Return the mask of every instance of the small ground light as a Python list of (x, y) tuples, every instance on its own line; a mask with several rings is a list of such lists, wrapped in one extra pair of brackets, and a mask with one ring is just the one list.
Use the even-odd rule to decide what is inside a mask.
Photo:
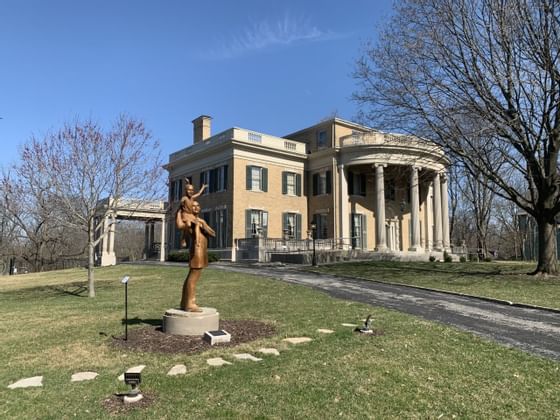
[(125, 394), (123, 399), (125, 403), (132, 403), (140, 401), (144, 397), (140, 392), (139, 385), (141, 382), (141, 372), (124, 372), (124, 380), (125, 384), (130, 385), (132, 388), (126, 396)]
[(128, 286), (129, 276), (126, 276), (121, 279), (121, 283), (125, 285), (125, 336), (124, 340), (127, 341), (128, 335)]

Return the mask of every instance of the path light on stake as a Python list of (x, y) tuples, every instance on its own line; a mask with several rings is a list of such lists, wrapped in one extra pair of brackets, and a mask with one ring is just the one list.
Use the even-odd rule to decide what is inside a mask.
[(371, 330), (372, 319), (372, 315), (370, 314), (365, 321), (363, 327), (357, 327), (354, 331), (365, 334), (372, 334), (373, 332), (372, 328)]
[(129, 276), (126, 276), (122, 278), (121, 283), (125, 285), (125, 336), (124, 340), (127, 341), (128, 335), (128, 286)]

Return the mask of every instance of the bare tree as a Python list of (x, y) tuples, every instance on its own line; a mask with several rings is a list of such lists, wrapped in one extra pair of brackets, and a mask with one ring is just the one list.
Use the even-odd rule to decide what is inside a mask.
[(461, 192), (461, 198), (466, 201), (467, 207), (469, 211), (470, 217), (474, 222), (477, 252), (480, 258), (486, 258), (488, 255), (488, 235), (490, 222), (495, 195), (490, 187), (490, 181), (481, 171), (471, 172), (463, 168), (462, 173), (463, 174), (462, 181), (459, 185)]
[(18, 167), (14, 167), (11, 172), (4, 174), (2, 181), (2, 205), (6, 219), (14, 229), (10, 244), (14, 252), (28, 264), (32, 267), (33, 271), (42, 271), (44, 265), (52, 261), (53, 255), (49, 250), (56, 250), (62, 239), (60, 231), (57, 227), (60, 220), (58, 212), (53, 202), (49, 200), (48, 195), (49, 186), (48, 180), (41, 178), (40, 174), (34, 171), (26, 171), (26, 163)]
[(102, 199), (110, 198), (110, 202), (116, 204), (126, 196), (134, 197), (139, 206), (143, 200), (153, 199), (161, 195), (163, 185), (163, 174), (158, 143), (144, 126), (143, 122), (121, 115), (109, 130), (104, 130), (96, 123), (90, 120), (67, 124), (57, 133), (47, 135), (43, 138), (32, 138), (23, 148), (21, 154), (21, 163), (14, 168), (20, 176), (15, 180), (4, 180), (11, 185), (20, 185), (27, 182), (26, 176), (32, 173), (39, 184), (49, 207), (56, 209), (56, 217), (50, 214), (45, 217), (45, 221), (57, 220), (61, 226), (79, 229), (87, 234), (88, 276), (88, 293), (90, 297), (95, 297), (94, 276), (94, 248), (103, 238), (105, 233), (99, 230), (102, 224), (96, 226), (94, 219), (107, 217), (114, 209), (110, 206), (99, 206)]
[[(377, 45), (368, 45), (362, 58), (358, 61), (356, 75), (361, 87), (354, 97), (363, 105), (363, 117), (382, 125), (406, 131), (429, 138), (446, 148), (452, 157), (491, 181), (490, 187), (499, 195), (513, 202), (533, 217), (538, 225), (539, 239), (539, 257), (535, 273), (557, 274), (555, 217), (560, 210), (560, 176), (558, 168), (558, 155), (560, 148), (560, 0), (402, 0), (396, 7), (396, 13)], [(526, 180), (521, 191), (509, 182), (512, 177)]]

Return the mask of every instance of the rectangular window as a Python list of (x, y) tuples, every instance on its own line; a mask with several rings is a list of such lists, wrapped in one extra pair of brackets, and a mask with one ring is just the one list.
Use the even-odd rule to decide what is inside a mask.
[(246, 168), (246, 189), (253, 191), (261, 191), (266, 192), (268, 183), (268, 172), (267, 168), (255, 166), (248, 165)]
[(209, 193), (210, 193), (210, 171), (208, 170), (200, 173), (200, 187), (202, 187), (202, 185), (207, 185), (207, 188), (204, 190), (203, 195)]
[(329, 236), (328, 235), (327, 214), (315, 214), (313, 219), (316, 226), (316, 228), (315, 235), (316, 239), (325, 239)]
[(353, 249), (367, 249), (367, 238), (366, 217), (365, 215), (356, 213), (351, 213), (351, 241)]
[(297, 196), (301, 196), (301, 174), (298, 174), (290, 172), (282, 172), (282, 194), (287, 195)]
[(355, 173), (350, 171), (348, 173), (348, 194), (353, 195), (357, 195), (366, 196), (366, 174)]
[(323, 172), (317, 173), (313, 175), (313, 195), (331, 194), (331, 171), (329, 170)]
[(323, 130), (324, 131), (321, 131), (317, 132), (317, 139), (316, 137), (317, 144), (317, 148), (323, 148), (327, 146), (327, 132)]
[(179, 179), (171, 181), (170, 188), (170, 195), (171, 201), (178, 201), (181, 199), (183, 192), (183, 181), (182, 179)]
[(301, 214), (297, 213), (283, 213), (283, 239), (301, 239), (301, 222), (302, 218)]
[(206, 211), (200, 214), (201, 216), (216, 233), (215, 237), (208, 237), (208, 248), (225, 248), (228, 246), (227, 239), (227, 231), (228, 227), (227, 214), (227, 209), (220, 209), (212, 211)]
[(215, 238), (216, 248), (226, 248), (228, 245), (227, 239), (228, 225), (228, 216), (227, 209), (220, 209), (215, 211), (215, 226), (216, 236)]
[(262, 210), (248, 209), (246, 211), (246, 238), (264, 237), (265, 238), (267, 237), (268, 221), (268, 212)]
[(217, 168), (215, 168), (210, 171), (209, 188), (210, 193), (226, 191), (227, 189), (227, 172), (228, 166), (224, 165)]

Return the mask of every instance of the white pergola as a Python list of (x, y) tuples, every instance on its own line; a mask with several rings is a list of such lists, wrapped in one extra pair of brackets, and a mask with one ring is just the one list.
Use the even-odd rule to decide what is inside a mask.
[(116, 256), (114, 247), (117, 219), (145, 221), (145, 258), (149, 257), (151, 249), (156, 242), (154, 233), (156, 223), (161, 223), (160, 251), (159, 260), (165, 262), (166, 254), (166, 233), (167, 207), (165, 202), (161, 201), (146, 201), (131, 199), (122, 199), (116, 200), (109, 198), (100, 201), (98, 205), (100, 216), (96, 218), (96, 232), (100, 223), (102, 223), (102, 227), (99, 231), (98, 237), (102, 235), (97, 254), (100, 257), (100, 266), (108, 266), (116, 264)]

